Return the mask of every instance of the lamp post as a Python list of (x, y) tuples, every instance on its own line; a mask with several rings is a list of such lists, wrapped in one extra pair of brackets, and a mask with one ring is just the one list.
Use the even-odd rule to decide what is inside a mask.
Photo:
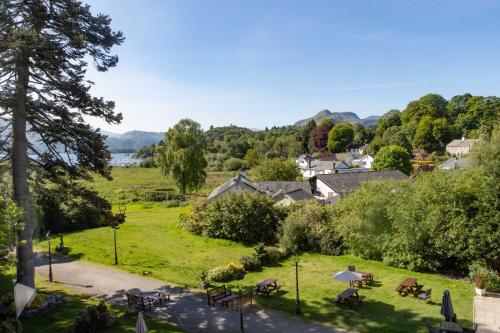
[(114, 265), (117, 266), (118, 264), (117, 244), (116, 232), (119, 227), (119, 224), (123, 223), (125, 221), (126, 205), (119, 205), (119, 207), (118, 207), (121, 218), (119, 221), (115, 221), (111, 226), (113, 230), (114, 246)]
[(240, 333), (244, 333), (245, 332), (244, 330), (243, 313), (242, 293), (241, 287), (239, 286), (238, 285), (239, 295), (239, 303), (238, 301), (239, 306), (240, 322)]
[(300, 306), (299, 290), (299, 286), (298, 273), (299, 263), (298, 259), (295, 259), (295, 264), (296, 282), (296, 301), (295, 314), (299, 315), (301, 313)]
[(52, 264), (51, 249), (51, 237), (50, 232), (51, 231), (47, 232), (46, 237), (48, 241), (48, 245), (49, 263), (49, 281), (52, 282), (53, 282)]

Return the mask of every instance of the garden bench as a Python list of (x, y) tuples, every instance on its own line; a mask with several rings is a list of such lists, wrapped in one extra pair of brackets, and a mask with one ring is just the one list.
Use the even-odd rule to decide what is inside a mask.
[(276, 291), (276, 293), (278, 293), (284, 285), (283, 284), (279, 285), (277, 282), (277, 279), (273, 278), (269, 278), (269, 279), (264, 280), (257, 284), (254, 290), (256, 294), (263, 293), (269, 296), (272, 291)]
[(217, 301), (223, 298), (232, 294), (230, 289), (227, 289), (224, 284), (223, 286), (217, 287), (207, 290), (207, 298), (208, 306), (215, 306)]
[(422, 300), (426, 301), (427, 300), (431, 300), (431, 295), (432, 289), (429, 289), (424, 292), (419, 294), (418, 295), (417, 297)]
[(423, 287), (423, 285), (419, 285), (416, 280), (415, 278), (407, 278), (399, 284), (395, 290), (401, 295), (405, 295), (409, 293), (413, 294), (416, 297), (420, 294)]
[(153, 301), (152, 300), (139, 295), (128, 293), (126, 293), (127, 298), (128, 308), (130, 311), (137, 310), (137, 309), (141, 311), (146, 312), (147, 309), (151, 309), (153, 305)]
[(358, 295), (358, 289), (352, 288), (348, 288), (341, 293), (336, 297), (335, 302), (339, 304), (344, 304), (349, 306), (352, 308), (353, 306), (358, 304), (362, 302), (362, 300), (366, 297)]

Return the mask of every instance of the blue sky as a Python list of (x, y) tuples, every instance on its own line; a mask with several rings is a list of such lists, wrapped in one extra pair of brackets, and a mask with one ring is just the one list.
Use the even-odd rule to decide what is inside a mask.
[(195, 119), (205, 128), (232, 124), (254, 128), (290, 124), (326, 108), (332, 111), (352, 111), (363, 117), (383, 113), (392, 108), (404, 108), (408, 102), (430, 92), (440, 93), (446, 98), (467, 92), (480, 95), (500, 95), (500, 1), (492, 0), (416, 1), (375, 1), (361, 0), (297, 1), (179, 0), (88, 0), (94, 11), (109, 14), (113, 20), (112, 27), (124, 31), (126, 42), (113, 50), (121, 57), (118, 66), (105, 74), (89, 71), (89, 75), (96, 83), (93, 93), (116, 101), (116, 110), (124, 114), (124, 122), (118, 126), (108, 126), (92, 119), (91, 124), (116, 132), (139, 130), (165, 131), (183, 117)]

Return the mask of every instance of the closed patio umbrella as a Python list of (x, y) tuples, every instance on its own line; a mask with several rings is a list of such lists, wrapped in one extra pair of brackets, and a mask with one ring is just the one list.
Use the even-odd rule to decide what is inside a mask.
[(136, 324), (136, 333), (147, 333), (148, 331), (148, 329), (144, 319), (143, 314), (142, 312), (139, 312)]
[(454, 321), (456, 320), (456, 316), (453, 309), (450, 292), (447, 290), (445, 290), (442, 298), (440, 314), (444, 316), (446, 321)]
[(341, 281), (345, 282), (358, 281), (362, 280), (362, 275), (359, 273), (354, 272), (350, 271), (344, 271), (342, 272), (341, 272), (334, 274), (332, 278), (335, 280)]

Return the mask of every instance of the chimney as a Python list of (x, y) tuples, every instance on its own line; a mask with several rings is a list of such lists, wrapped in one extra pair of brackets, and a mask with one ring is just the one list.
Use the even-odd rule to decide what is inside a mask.
[(333, 171), (334, 173), (338, 173), (338, 170), (336, 168), (336, 164), (337, 163), (333, 162)]

